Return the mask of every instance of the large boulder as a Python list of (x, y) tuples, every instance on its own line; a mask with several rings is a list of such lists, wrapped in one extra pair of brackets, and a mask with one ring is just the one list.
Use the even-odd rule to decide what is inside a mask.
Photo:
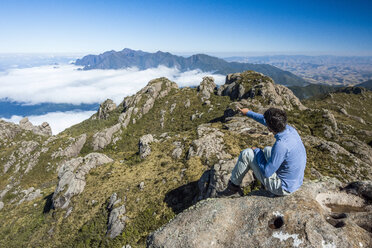
[(252, 71), (247, 71), (240, 73), (236, 73), (227, 75), (225, 84), (219, 87), (218, 91), (218, 95), (229, 96), (231, 100), (240, 100), (244, 99), (249, 100), (254, 104), (260, 103), (267, 107), (273, 106), (287, 110), (291, 110), (297, 108), (302, 110), (306, 109), (299, 100), (293, 93), (293, 92), (286, 87), (281, 85), (275, 84), (272, 79), (260, 73)]
[(113, 161), (112, 159), (103, 154), (97, 153), (91, 153), (83, 157), (74, 158), (70, 160), (63, 163), (58, 172), (58, 176), (59, 180), (56, 188), (53, 195), (53, 204), (54, 208), (66, 208), (69, 206), (71, 198), (76, 195), (82, 193), (84, 189), (86, 184), (85, 177), (88, 174), (90, 170), (104, 164), (109, 163)]
[[(372, 247), (372, 206), (370, 201), (365, 197), (365, 189), (370, 189), (372, 182), (364, 182), (364, 186), (353, 191), (353, 185), (349, 186), (344, 190), (340, 190), (342, 185), (336, 179), (323, 182), (312, 182), (304, 184), (301, 189), (289, 196), (281, 197), (273, 197), (262, 192), (254, 192), (248, 196), (232, 199), (209, 199), (201, 202), (180, 214), (169, 223), (156, 231), (149, 236), (147, 242), (148, 247), (286, 247)], [(364, 192), (363, 194), (358, 195), (354, 192)]]

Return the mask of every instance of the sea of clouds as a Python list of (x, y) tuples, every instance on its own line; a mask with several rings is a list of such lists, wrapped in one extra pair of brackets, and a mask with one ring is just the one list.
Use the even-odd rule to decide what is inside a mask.
[[(136, 68), (132, 68), (117, 70), (78, 70), (80, 67), (70, 64), (62, 65), (49, 65), (18, 69), (16, 68), (0, 72), (0, 99), (6, 99), (10, 101), (22, 102), (27, 104), (50, 103), (69, 103), (73, 104), (90, 103), (100, 103), (109, 98), (118, 104), (122, 101), (125, 96), (134, 94), (146, 85), (150, 80), (161, 77), (165, 77), (177, 83), (179, 87), (194, 86), (199, 85), (204, 76), (213, 76), (217, 85), (223, 84), (225, 80), (225, 76), (194, 70), (182, 72), (175, 68), (170, 68), (162, 66), (141, 71)], [(95, 112), (89, 111), (70, 111), (68, 112), (54, 112), (39, 116), (29, 116), (30, 121), (36, 124), (40, 124), (45, 120), (51, 125), (54, 135), (69, 127), (86, 119)], [(21, 116), (13, 116), (7, 121), (18, 122)]]

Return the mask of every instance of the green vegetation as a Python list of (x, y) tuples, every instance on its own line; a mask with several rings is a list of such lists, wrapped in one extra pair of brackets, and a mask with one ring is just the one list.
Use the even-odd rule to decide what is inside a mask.
[(304, 87), (298, 86), (292, 86), (288, 87), (296, 96), (297, 97), (301, 100), (313, 97), (317, 97), (321, 95), (326, 95), (324, 94), (332, 93), (336, 91), (338, 87), (333, 86), (329, 85), (315, 84), (310, 84)]
[[(0, 153), (1, 158), (9, 158), (14, 151), (18, 163), (21, 159), (16, 151), (21, 148), (21, 141), (36, 141), (40, 144), (26, 156), (31, 157), (40, 152), (37, 163), (29, 173), (23, 173), (23, 168), (16, 173), (16, 165), (11, 166), (7, 173), (0, 172), (0, 191), (15, 181), (13, 188), (3, 196), (4, 209), (0, 210), (0, 247), (121, 247), (129, 243), (132, 247), (144, 247), (147, 235), (169, 221), (184, 207), (190, 206), (193, 198), (198, 192), (197, 181), (203, 173), (217, 162), (218, 158), (210, 158), (208, 165), (205, 158), (195, 157), (186, 159), (189, 148), (193, 141), (198, 138), (197, 128), (200, 124), (209, 123), (222, 132), (225, 149), (234, 158), (245, 148), (254, 146), (261, 147), (274, 144), (274, 137), (268, 134), (254, 133), (239, 134), (229, 131), (223, 121), (224, 112), (232, 103), (229, 97), (212, 95), (210, 99), (210, 105), (203, 104), (196, 90), (192, 88), (185, 88), (178, 90), (174, 89), (166, 96), (156, 100), (152, 109), (139, 119), (139, 113), (133, 114), (127, 127), (114, 135), (117, 140), (100, 151), (115, 161), (91, 170), (86, 177), (86, 185), (83, 193), (75, 196), (71, 199), (72, 212), (66, 218), (66, 209), (50, 209), (51, 197), (58, 183), (57, 170), (66, 158), (52, 158), (52, 154), (69, 146), (72, 142), (70, 137), (78, 138), (83, 133), (87, 134), (87, 141), (80, 153), (82, 157), (93, 151), (92, 144), (94, 134), (118, 123), (118, 119), (123, 110), (123, 105), (111, 112), (107, 120), (98, 120), (93, 117), (64, 131), (53, 140), (26, 132), (19, 133), (13, 141), (1, 146)], [(349, 152), (355, 152), (345, 142), (354, 137), (367, 144), (371, 143), (371, 137), (365, 134), (371, 130), (372, 118), (370, 114), (372, 94), (368, 92), (358, 95), (339, 92), (320, 99), (309, 99), (303, 102), (309, 109), (302, 111), (296, 109), (288, 113), (289, 123), (296, 127), (302, 137), (315, 137), (324, 141), (337, 143)], [(341, 153), (335, 155), (318, 146), (306, 144), (308, 162), (304, 177), (316, 180), (320, 175), (335, 177), (345, 182), (352, 178), (367, 179), (366, 168), (361, 167), (354, 175), (349, 174), (355, 164), (353, 159)], [(109, 213), (107, 207), (109, 198), (115, 192), (122, 200), (121, 204), (125, 204), (127, 221), (123, 233), (114, 239), (106, 238), (107, 224)], [(138, 153), (138, 139), (145, 134), (152, 134), (157, 141), (151, 144), (151, 154), (143, 160)], [(329, 137), (324, 134), (324, 126), (332, 126), (332, 122), (326, 118), (324, 108), (336, 118), (340, 133)], [(41, 189), (43, 197), (17, 205), (24, 195), (21, 191), (30, 188)], [(172, 157), (172, 152), (175, 147), (174, 142), (182, 143), (182, 157), (177, 160)], [(247, 87), (260, 78), (250, 77), (250, 73), (244, 73), (241, 82)], [(180, 193), (182, 207), (176, 206), (169, 201), (169, 195)], [(255, 183), (243, 189), (246, 194), (261, 187)], [(137, 107), (141, 108), (146, 99), (142, 98)], [(4, 166), (7, 160), (0, 160), (0, 169)], [(142, 181), (145, 185), (142, 190), (138, 186)], [(21, 168), (27, 167), (27, 161), (21, 164)], [(187, 191), (187, 195), (182, 195), (182, 190)], [(186, 108), (185, 105), (189, 100), (190, 106)], [(341, 112), (342, 107), (349, 115)], [(254, 99), (260, 102), (260, 96)], [(363, 118), (364, 122), (355, 117)], [(171, 112), (171, 105), (175, 106)], [(260, 107), (255, 105), (254, 110)]]

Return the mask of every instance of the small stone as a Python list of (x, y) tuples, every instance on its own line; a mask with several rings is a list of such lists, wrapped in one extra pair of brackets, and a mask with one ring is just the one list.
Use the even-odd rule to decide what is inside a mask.
[(54, 232), (54, 227), (52, 227), (48, 232), (47, 231), (48, 235), (52, 236)]
[(170, 112), (171, 114), (174, 110), (176, 106), (176, 103), (173, 103), (170, 108)]
[(66, 218), (72, 213), (73, 207), (70, 207), (67, 211), (64, 217), (65, 218)]
[(140, 190), (143, 190), (145, 186), (145, 183), (144, 182), (140, 182), (140, 184), (138, 186)]

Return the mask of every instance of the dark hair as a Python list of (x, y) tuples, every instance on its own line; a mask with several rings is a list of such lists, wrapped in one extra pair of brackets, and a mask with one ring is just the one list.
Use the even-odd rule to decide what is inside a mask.
[(284, 131), (286, 126), (287, 120), (287, 116), (285, 111), (280, 109), (274, 108), (269, 108), (269, 109), (265, 111), (264, 116), (267, 125), (273, 132), (278, 133)]

